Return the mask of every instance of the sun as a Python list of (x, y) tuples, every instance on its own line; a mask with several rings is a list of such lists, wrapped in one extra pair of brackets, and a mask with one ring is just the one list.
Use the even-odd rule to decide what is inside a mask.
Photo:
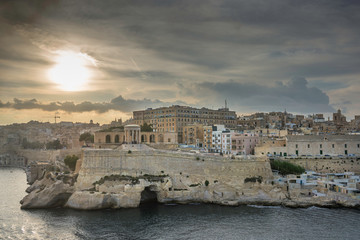
[(65, 91), (80, 91), (85, 89), (89, 81), (90, 77), (90, 72), (88, 68), (89, 62), (86, 54), (71, 52), (60, 52), (56, 60), (56, 64), (53, 68), (49, 70), (49, 76), (50, 80), (57, 84), (59, 88)]

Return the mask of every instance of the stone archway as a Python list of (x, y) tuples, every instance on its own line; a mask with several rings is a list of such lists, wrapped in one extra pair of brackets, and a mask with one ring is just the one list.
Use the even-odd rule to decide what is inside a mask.
[(155, 143), (155, 136), (156, 135), (152, 134), (150, 136), (150, 141), (151, 143)]
[(119, 143), (119, 135), (116, 135), (115, 138), (115, 143)]
[(106, 141), (104, 142), (108, 143), (111, 143), (111, 136), (110, 135), (106, 135)]
[(159, 143), (163, 143), (164, 142), (164, 138), (163, 134), (159, 134), (158, 137), (158, 141)]
[(153, 191), (152, 189), (153, 187), (151, 186), (147, 186), (149, 187), (145, 187), (143, 191), (141, 192), (140, 205), (143, 204), (156, 203), (158, 202), (157, 195), (156, 191)]
[(147, 142), (147, 136), (145, 135), (141, 135), (141, 141), (142, 143)]

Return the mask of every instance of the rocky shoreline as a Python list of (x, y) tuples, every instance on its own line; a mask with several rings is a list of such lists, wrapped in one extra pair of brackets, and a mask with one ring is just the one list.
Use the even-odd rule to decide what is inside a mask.
[(360, 201), (340, 194), (334, 194), (330, 196), (318, 197), (313, 196), (299, 197), (290, 197), (284, 189), (270, 184), (262, 183), (247, 183), (241, 193), (222, 184), (213, 184), (209, 186), (202, 185), (194, 186), (192, 190), (172, 189), (171, 178), (167, 176), (145, 176), (136, 180), (122, 177), (121, 179), (109, 179), (98, 182), (92, 189), (80, 190), (76, 189), (77, 174), (66, 174), (62, 173), (46, 172), (41, 178), (37, 180), (25, 191), (30, 193), (21, 200), (21, 209), (42, 208), (50, 208), (61, 207), (82, 210), (112, 209), (123, 208), (136, 208), (143, 202), (148, 200), (163, 203), (175, 203), (179, 204), (200, 203), (218, 204), (228, 206), (252, 205), (267, 206), (280, 206), (292, 208), (307, 208), (313, 206), (327, 208), (349, 208), (360, 209)]

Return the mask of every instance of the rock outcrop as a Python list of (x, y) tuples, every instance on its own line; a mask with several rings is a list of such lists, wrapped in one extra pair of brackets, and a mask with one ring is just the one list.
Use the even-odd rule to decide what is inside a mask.
[(254, 182), (244, 184), (241, 189), (222, 183), (183, 185), (182, 188), (174, 183), (171, 177), (164, 175), (155, 176), (149, 175), (144, 175), (135, 177), (120, 175), (113, 175), (105, 176), (93, 184), (93, 188), (81, 190), (75, 190), (74, 183), (76, 176), (68, 175), (59, 175), (57, 176), (52, 173), (46, 173), (44, 178), (37, 181), (27, 189), (28, 195), (22, 201), (22, 208), (39, 208), (62, 207), (84, 210), (89, 210), (113, 208), (134, 208), (148, 201), (154, 201), (162, 203), (182, 203), (182, 204), (195, 202), (204, 203), (209, 203), (232, 206), (245, 205), (267, 205), (272, 206), (279, 205), (294, 208), (315, 206), (322, 207), (343, 207), (360, 208), (359, 201), (340, 194), (331, 194), (325, 197), (300, 196), (291, 198), (284, 187), (264, 183)]
[(66, 203), (68, 199), (73, 193), (75, 190), (74, 185), (77, 175), (66, 175), (62, 174), (56, 175), (51, 172), (47, 172), (44, 177), (40, 180), (35, 181), (30, 187), (26, 190), (29, 194), (22, 199), (20, 203), (23, 205), (20, 207), (24, 209), (29, 208), (42, 208), (63, 207)]

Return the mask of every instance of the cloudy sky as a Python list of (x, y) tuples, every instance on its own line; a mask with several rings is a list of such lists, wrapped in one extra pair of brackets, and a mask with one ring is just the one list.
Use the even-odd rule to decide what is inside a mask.
[(87, 122), (92, 118), (95, 122), (106, 123), (116, 118), (129, 118), (133, 110), (176, 104), (215, 108), (223, 107), (226, 98), (230, 108), (240, 114), (252, 113), (262, 111), (284, 111), (307, 114), (318, 113), (330, 114), (340, 107), (350, 120), (360, 111), (360, 1), (310, 0), (260, 0), (198, 1), (108, 0), (32, 0), (1, 0), (0, 7), (0, 123), (26, 122), (30, 120), (52, 121), (56, 111), (63, 121), (78, 121)]

